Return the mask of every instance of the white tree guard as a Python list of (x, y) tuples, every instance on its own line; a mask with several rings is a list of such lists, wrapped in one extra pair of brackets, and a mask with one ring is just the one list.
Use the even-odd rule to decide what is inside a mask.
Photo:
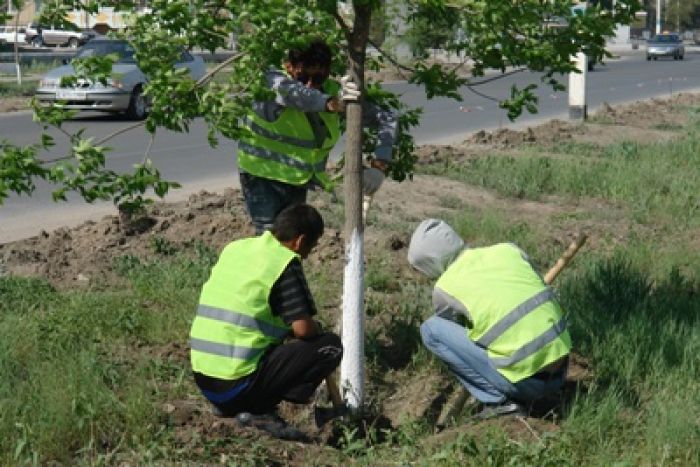
[(346, 263), (344, 271), (344, 287), (342, 301), (342, 342), (344, 350), (344, 354), (341, 364), (341, 373), (340, 380), (347, 406), (352, 409), (358, 409), (363, 406), (365, 382), (364, 373), (364, 329), (365, 325), (364, 308), (364, 289), (363, 234), (354, 229), (350, 241), (346, 246)]

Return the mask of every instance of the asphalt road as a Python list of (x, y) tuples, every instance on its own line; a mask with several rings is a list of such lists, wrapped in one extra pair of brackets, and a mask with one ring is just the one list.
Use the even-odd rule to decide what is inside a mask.
[[(465, 88), (462, 92), (463, 102), (440, 98), (428, 101), (420, 88), (403, 82), (387, 86), (402, 95), (402, 101), (409, 105), (423, 107), (424, 112), (421, 125), (412, 132), (418, 144), (455, 142), (480, 129), (515, 128), (530, 125), (553, 118), (568, 118), (567, 92), (555, 93), (544, 87), (539, 90), (539, 113), (534, 115), (524, 114), (514, 123), (510, 122), (495, 101), (480, 96)], [(588, 74), (587, 96), (589, 112), (604, 103), (617, 104), (700, 88), (700, 55), (687, 51), (684, 61), (663, 60), (647, 62), (642, 51), (611, 61)], [(159, 167), (164, 177), (182, 182), (184, 188), (167, 197), (171, 200), (180, 199), (201, 189), (219, 191), (228, 186), (238, 186), (235, 157), (236, 143), (222, 138), (218, 147), (211, 149), (206, 138), (206, 130), (201, 121), (196, 121), (188, 134), (161, 131), (157, 133), (149, 154), (150, 159)], [(85, 219), (115, 212), (110, 202), (87, 205), (75, 196), (66, 203), (52, 203), (50, 195), (51, 187), (41, 182), (32, 198), (11, 195), (0, 208), (0, 244), (38, 233), (40, 229), (50, 230), (63, 225), (76, 225)], [(143, 160), (149, 137), (141, 127), (114, 138), (108, 144), (115, 149), (109, 154), (109, 167), (118, 170), (126, 170)], [(41, 130), (28, 112), (0, 115), (0, 137), (22, 145), (36, 141)], [(86, 134), (98, 139), (130, 124), (118, 117), (84, 112), (76, 119), (64, 125), (68, 131), (86, 128)], [(539, 81), (537, 74), (522, 72), (477, 87), (477, 91), (501, 100), (508, 96), (512, 85)], [(66, 136), (54, 131), (57, 146), (43, 157), (50, 158), (67, 154)], [(342, 142), (334, 153), (340, 153)]]

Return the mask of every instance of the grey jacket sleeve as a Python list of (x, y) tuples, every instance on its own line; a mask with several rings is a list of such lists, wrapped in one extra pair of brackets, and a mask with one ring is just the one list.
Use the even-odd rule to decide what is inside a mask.
[(392, 148), (396, 140), (398, 131), (398, 119), (395, 113), (387, 110), (382, 109), (375, 105), (370, 103), (365, 103), (363, 107), (363, 126), (378, 129), (378, 143), (375, 149), (375, 155), (378, 160), (390, 161), (392, 156)]
[(466, 328), (473, 328), (473, 320), (467, 308), (460, 302), (442, 289), (435, 287), (433, 290), (432, 298), (435, 314), (446, 319), (462, 324), (463, 324), (463, 320), (466, 321)]
[(320, 112), (326, 110), (326, 103), (330, 96), (318, 90), (304, 86), (302, 83), (291, 78), (280, 70), (269, 70), (266, 75), (267, 85), (276, 93), (275, 104), (280, 106), (293, 108), (305, 112)]

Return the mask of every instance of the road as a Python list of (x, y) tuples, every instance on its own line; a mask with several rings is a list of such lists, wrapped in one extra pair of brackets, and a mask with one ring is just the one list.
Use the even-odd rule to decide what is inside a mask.
[[(534, 115), (525, 114), (511, 124), (496, 102), (477, 95), (466, 88), (462, 90), (463, 102), (440, 98), (427, 101), (421, 88), (405, 83), (394, 83), (387, 87), (401, 94), (403, 103), (424, 108), (421, 125), (412, 132), (418, 144), (455, 142), (476, 131), (501, 127), (516, 128), (536, 124), (543, 120), (568, 117), (568, 105), (566, 92), (554, 93), (546, 87), (539, 90), (539, 113)], [(685, 61), (662, 60), (646, 62), (642, 50), (635, 54), (612, 60), (588, 74), (587, 93), (589, 112), (604, 103), (617, 104), (700, 88), (700, 55), (687, 52)], [(180, 181), (184, 187), (168, 196), (168, 200), (178, 200), (200, 190), (219, 191), (228, 186), (238, 186), (235, 157), (236, 143), (222, 138), (218, 147), (212, 148), (207, 144), (206, 129), (200, 120), (192, 125), (189, 135), (158, 130), (149, 154), (150, 159), (160, 168), (164, 178)], [(66, 203), (52, 203), (50, 195), (51, 187), (41, 182), (32, 198), (12, 196), (0, 207), (0, 244), (39, 233), (40, 229), (51, 230), (63, 225), (75, 225), (89, 218), (95, 218), (115, 212), (110, 203), (86, 204), (74, 196)], [(113, 138), (108, 144), (115, 149), (109, 154), (109, 167), (116, 170), (128, 170), (133, 164), (141, 162), (150, 137), (140, 128)], [(33, 122), (29, 112), (0, 115), (0, 136), (19, 144), (35, 142), (40, 132), (40, 126)], [(86, 128), (86, 134), (98, 139), (130, 124), (114, 116), (85, 113), (64, 125), (68, 131)], [(511, 85), (538, 81), (538, 75), (522, 72), (478, 87), (478, 92), (500, 99), (508, 96)], [(50, 158), (66, 154), (67, 140), (61, 133), (53, 132), (57, 144), (51, 153), (41, 157)], [(333, 153), (338, 154), (342, 147), (342, 141)]]

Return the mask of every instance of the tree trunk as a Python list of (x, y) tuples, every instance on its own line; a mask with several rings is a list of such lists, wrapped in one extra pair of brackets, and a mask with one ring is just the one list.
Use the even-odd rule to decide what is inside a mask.
[[(362, 409), (364, 395), (364, 278), (362, 198), (362, 106), (359, 102), (347, 104), (347, 110), (344, 188), (345, 198), (345, 226), (344, 231), (346, 263), (344, 272), (342, 338), (344, 349), (344, 355), (341, 365), (341, 386), (345, 392), (346, 404), (353, 409)], [(354, 3), (355, 18), (352, 32), (348, 35), (349, 55), (349, 73), (360, 89), (364, 89), (364, 73), (365, 51), (370, 29), (371, 7), (367, 5), (359, 5)]]

